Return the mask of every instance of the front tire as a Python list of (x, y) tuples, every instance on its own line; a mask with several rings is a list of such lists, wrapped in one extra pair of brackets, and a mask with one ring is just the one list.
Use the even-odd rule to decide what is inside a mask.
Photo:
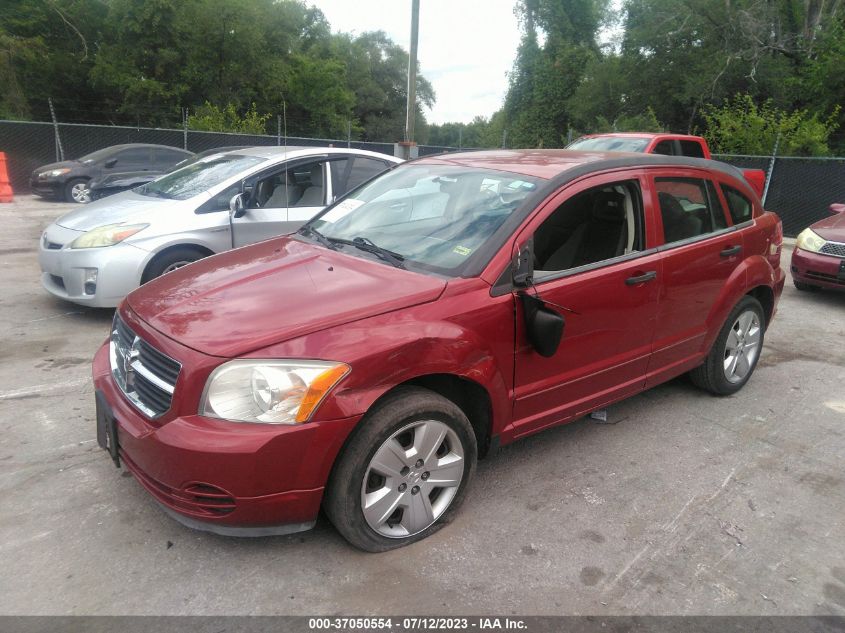
[(347, 444), (335, 467), (326, 490), (324, 509), (337, 530), (354, 546), (369, 552), (381, 552), (404, 546), (427, 537), (448, 523), (462, 502), (475, 469), (477, 454), (476, 436), (464, 412), (451, 401), (427, 389), (416, 387), (401, 387), (370, 411)]
[(145, 270), (142, 276), (141, 283), (143, 284), (162, 275), (177, 269), (188, 264), (203, 258), (205, 254), (194, 248), (186, 246), (173, 248), (155, 257)]
[(691, 379), (697, 386), (716, 395), (730, 395), (740, 390), (750, 378), (758, 362), (764, 339), (765, 319), (762, 307), (758, 300), (746, 294), (736, 305), (726, 320), (704, 363), (690, 372)]
[(88, 181), (84, 179), (78, 178), (77, 179), (73, 179), (66, 183), (64, 191), (66, 201), (81, 204), (86, 203), (91, 201), (88, 185)]

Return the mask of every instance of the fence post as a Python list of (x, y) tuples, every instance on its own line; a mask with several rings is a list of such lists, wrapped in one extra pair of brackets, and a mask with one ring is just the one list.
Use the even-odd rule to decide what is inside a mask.
[(347, 119), (347, 148), (351, 148), (351, 119)]
[(183, 108), (183, 147), (187, 152), (188, 140), (188, 108)]
[(61, 142), (58, 124), (53, 104), (52, 99), (48, 97), (48, 102), (52, 120), (53, 121), (56, 152), (57, 161), (64, 161), (64, 154)]
[(761, 202), (763, 207), (765, 208), (766, 201), (771, 181), (777, 155), (780, 137), (780, 132), (778, 132), (769, 166)]

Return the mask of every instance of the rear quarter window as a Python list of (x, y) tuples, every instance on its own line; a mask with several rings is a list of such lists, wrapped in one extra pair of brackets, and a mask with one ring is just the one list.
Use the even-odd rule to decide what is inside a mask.
[(750, 200), (743, 194), (736, 189), (728, 185), (722, 184), (721, 188), (727, 202), (730, 215), (734, 225), (748, 221), (752, 219), (753, 210), (753, 206)]

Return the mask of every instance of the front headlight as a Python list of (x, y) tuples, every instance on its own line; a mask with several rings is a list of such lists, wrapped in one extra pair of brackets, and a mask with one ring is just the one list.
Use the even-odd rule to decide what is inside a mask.
[(325, 396), (350, 370), (347, 364), (322, 361), (294, 360), (234, 360), (224, 364), (213, 371), (206, 384), (200, 404), (199, 414), (231, 421), (278, 424), (296, 424), (307, 422)]
[(52, 178), (60, 176), (70, 172), (72, 170), (69, 168), (61, 168), (40, 172), (38, 175), (39, 178)]
[(826, 241), (809, 228), (807, 228), (798, 235), (796, 242), (797, 247), (803, 250), (814, 252), (819, 252), (826, 242)]
[(111, 224), (95, 228), (82, 235), (73, 241), (70, 246), (73, 249), (106, 247), (119, 243), (149, 226), (149, 224), (137, 224), (131, 225), (115, 224)]

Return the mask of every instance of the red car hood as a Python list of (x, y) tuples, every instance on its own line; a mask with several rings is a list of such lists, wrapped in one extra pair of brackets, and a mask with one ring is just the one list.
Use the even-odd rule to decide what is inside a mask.
[(434, 300), (445, 289), (446, 281), (287, 238), (278, 238), (208, 258), (149, 282), (127, 296), (127, 304), (138, 316), (158, 331), (180, 343), (206, 354), (231, 358), (286, 340), (341, 324)]
[(820, 236), (826, 240), (838, 242), (845, 242), (845, 212), (822, 219), (809, 227)]

